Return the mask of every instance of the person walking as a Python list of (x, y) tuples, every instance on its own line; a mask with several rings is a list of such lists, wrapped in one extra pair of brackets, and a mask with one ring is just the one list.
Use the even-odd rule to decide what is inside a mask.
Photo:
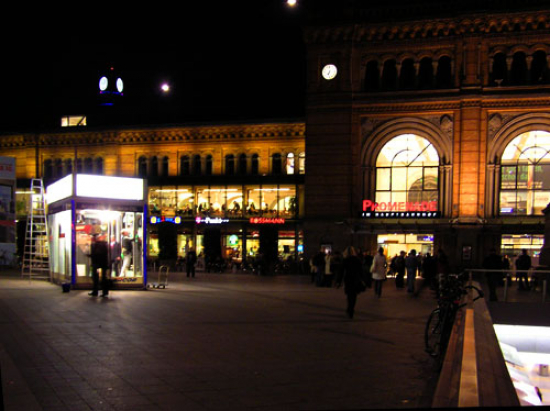
[(528, 278), (528, 271), (531, 267), (531, 259), (528, 254), (526, 249), (523, 249), (521, 255), (517, 259), (515, 263), (516, 269), (520, 272), (516, 272), (516, 277), (518, 281), (518, 290), (529, 290), (530, 288)]
[(416, 254), (416, 250), (412, 249), (409, 253), (405, 260), (405, 264), (407, 275), (407, 293), (414, 293), (415, 289), (416, 274), (418, 269), (418, 260)]
[(383, 281), (386, 279), (386, 275), (387, 265), (386, 258), (384, 255), (384, 248), (380, 247), (377, 254), (374, 257), (371, 270), (372, 274), (372, 278), (374, 283), (374, 292), (377, 297), (381, 297)]
[(107, 297), (109, 293), (109, 247), (104, 235), (95, 234), (93, 235), (90, 253), (93, 287), (92, 292), (89, 293), (90, 296), (98, 296), (100, 283), (99, 276), (99, 269), (101, 269), (101, 286), (102, 292), (101, 297)]
[[(361, 277), (362, 273), (362, 268), (361, 261), (354, 247), (350, 246), (344, 251), (343, 258), (344, 256), (343, 265), (343, 275), (344, 289), (347, 299), (347, 307), (346, 311), (349, 318), (353, 318), (358, 294), (365, 290)], [(341, 283), (337, 285), (340, 287)]]

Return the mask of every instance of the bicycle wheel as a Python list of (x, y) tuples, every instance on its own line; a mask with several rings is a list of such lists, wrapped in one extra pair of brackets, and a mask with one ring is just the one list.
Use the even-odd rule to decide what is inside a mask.
[(428, 318), (426, 325), (425, 332), (425, 351), (429, 354), (434, 357), (439, 357), (441, 353), (441, 348), (442, 324), (441, 311), (439, 308), (433, 310)]

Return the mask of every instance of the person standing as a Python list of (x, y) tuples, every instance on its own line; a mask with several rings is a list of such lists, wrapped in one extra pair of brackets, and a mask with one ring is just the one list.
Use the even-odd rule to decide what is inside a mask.
[(120, 243), (116, 241), (116, 237), (115, 236), (111, 236), (110, 249), (110, 259), (111, 263), (110, 267), (111, 269), (111, 273), (118, 273), (120, 268), (121, 258), (121, 248)]
[(325, 254), (321, 249), (313, 258), (313, 264), (316, 268), (315, 273), (316, 271), (316, 286), (320, 287), (321, 285), (322, 287), (322, 281), (324, 276), (325, 266)]
[(93, 287), (93, 291), (88, 294), (91, 296), (98, 296), (99, 288), (99, 269), (101, 269), (101, 284), (102, 292), (101, 297), (107, 297), (109, 293), (109, 280), (108, 276), (109, 272), (109, 258), (108, 254), (109, 250), (107, 242), (103, 236), (97, 234), (92, 237), (91, 251), (90, 252)]
[(123, 263), (120, 275), (123, 277), (126, 276), (132, 262), (132, 240), (128, 237), (127, 233), (123, 233), (124, 236), (122, 242), (122, 251)]
[(374, 283), (374, 292), (377, 297), (381, 297), (383, 281), (386, 279), (386, 274), (387, 264), (386, 259), (384, 255), (384, 248), (380, 247), (377, 254), (374, 256), (371, 270), (372, 274), (372, 278)]
[(332, 267), (332, 253), (327, 253), (325, 256), (324, 273), (322, 282), (322, 286), (325, 287), (331, 287), (332, 283), (333, 276)]
[(414, 293), (415, 289), (416, 274), (418, 269), (418, 260), (416, 256), (416, 250), (412, 249), (409, 253), (405, 260), (405, 264), (407, 275), (407, 293)]
[[(343, 265), (343, 275), (344, 289), (347, 299), (347, 307), (346, 311), (349, 318), (352, 319), (354, 315), (355, 307), (357, 299), (357, 295), (364, 290), (361, 278), (362, 272), (362, 265), (360, 260), (354, 247), (350, 246), (344, 251), (343, 258), (344, 256)], [(337, 285), (340, 287), (341, 283)]]
[(396, 288), (404, 288), (405, 266), (405, 264), (406, 252), (402, 250), (399, 255), (396, 259), (395, 263), (396, 267), (396, 271), (395, 282)]
[(483, 268), (489, 270), (486, 274), (486, 278), (490, 296), (489, 297), (489, 301), (498, 301), (496, 290), (499, 279), (499, 276), (501, 279), (501, 273), (493, 270), (502, 270), (502, 261), (501, 257), (497, 255), (495, 249), (491, 249), (489, 255), (484, 258), (483, 264)]
[(186, 276), (194, 278), (195, 276), (195, 267), (197, 259), (196, 251), (192, 248), (190, 248), (186, 256)]
[(531, 267), (531, 259), (528, 254), (526, 249), (523, 249), (521, 255), (517, 259), (515, 263), (516, 269), (520, 272), (516, 272), (516, 277), (519, 283), (518, 285), (518, 289), (523, 290), (529, 290), (530, 288), (528, 278), (528, 271)]
[(373, 256), (369, 252), (365, 252), (364, 251), (362, 260), (363, 272), (363, 278), (367, 287), (370, 288), (372, 287), (372, 274), (371, 269), (373, 260)]

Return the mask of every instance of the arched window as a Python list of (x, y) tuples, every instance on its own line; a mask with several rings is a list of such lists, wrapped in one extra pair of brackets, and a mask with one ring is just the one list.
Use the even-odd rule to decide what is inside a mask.
[(251, 158), (251, 174), (254, 175), (258, 175), (259, 171), (259, 155), (257, 154), (253, 154)]
[(298, 168), (299, 174), (305, 174), (305, 152), (301, 152), (299, 155), (298, 164)]
[(281, 154), (277, 153), (274, 153), (272, 157), (272, 174), (277, 175), (281, 174), (282, 172), (282, 163)]
[(230, 154), (225, 156), (225, 174), (228, 175), (234, 175), (235, 173), (235, 162), (234, 155)]
[(159, 169), (158, 170), (159, 165), (158, 162), (158, 158), (155, 156), (154, 155), (151, 159), (150, 166), (150, 176), (154, 178), (157, 177), (158, 177), (158, 173)]
[(412, 89), (415, 87), (416, 77), (414, 63), (413, 59), (407, 59), (402, 62), (401, 66), (400, 75), (400, 88), (404, 90)]
[(140, 156), (138, 160), (138, 176), (142, 178), (146, 178), (147, 176), (147, 158), (144, 156)]
[(213, 160), (212, 155), (207, 155), (205, 161), (205, 174), (208, 175), (212, 175), (213, 171)]
[(193, 158), (193, 175), (194, 175), (198, 176), (202, 174), (202, 170), (201, 157), (200, 155), (194, 155)]
[(61, 159), (55, 159), (54, 164), (54, 175), (56, 179), (63, 177), (63, 164)]
[(247, 171), (247, 157), (245, 153), (239, 155), (238, 164), (238, 173), (241, 175), (246, 175)]
[(92, 174), (93, 172), (93, 159), (89, 157), (84, 159), (84, 168), (83, 172), (88, 174)]
[(73, 163), (72, 159), (66, 159), (64, 162), (64, 174), (67, 175), (72, 174), (73, 170)]
[(498, 53), (493, 57), (492, 78), (492, 85), (498, 85), (496, 86), (506, 85), (508, 77), (508, 72), (506, 59), (506, 55), (503, 53)]
[(376, 162), (376, 187), (375, 202), (380, 203), (403, 203), (430, 202), (439, 200), (439, 156), (432, 144), (426, 139), (420, 136), (411, 134), (404, 134), (395, 137), (385, 144), (378, 156)]
[(94, 160), (95, 164), (95, 174), (102, 175), (104, 172), (104, 165), (103, 158), (99, 157), (98, 157)]
[(189, 156), (185, 155), (180, 157), (180, 176), (186, 176), (190, 175), (190, 161)]
[(168, 177), (169, 173), (169, 158), (168, 156), (164, 156), (162, 160), (162, 166), (161, 175), (164, 177)]
[(533, 54), (533, 58), (531, 64), (530, 79), (531, 84), (544, 84), (548, 83), (548, 73), (547, 56), (544, 51), (539, 50)]
[(513, 85), (524, 85), (527, 83), (528, 71), (527, 63), (525, 53), (521, 52), (516, 52), (513, 57), (510, 76), (510, 83)]
[(451, 88), (453, 85), (452, 77), (451, 60), (449, 56), (443, 56), (439, 59), (438, 64), (436, 78), (436, 84), (437, 88)]
[(378, 66), (378, 62), (376, 60), (372, 60), (367, 63), (365, 71), (365, 82), (364, 80), (365, 91), (379, 91), (379, 81), (380, 75)]
[(53, 177), (53, 164), (52, 160), (48, 159), (49, 160), (45, 160), (43, 164), (43, 172), (44, 180), (51, 180)]
[(396, 62), (393, 58), (389, 60), (385, 61), (383, 68), (382, 79), (382, 90), (395, 90), (397, 82), (397, 71)]
[(291, 175), (295, 173), (295, 158), (293, 153), (289, 153), (287, 154), (286, 163), (286, 174)]
[(424, 89), (428, 89), (433, 87), (433, 67), (431, 58), (425, 57), (420, 62), (418, 78), (418, 84), (419, 88)]
[(500, 215), (541, 215), (541, 211), (550, 203), (550, 133), (542, 131), (531, 131), (519, 135), (509, 143), (503, 153), (501, 161), (500, 204)]

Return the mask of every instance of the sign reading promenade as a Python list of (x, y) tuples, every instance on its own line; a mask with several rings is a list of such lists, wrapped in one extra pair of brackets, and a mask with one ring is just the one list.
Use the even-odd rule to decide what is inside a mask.
[(361, 217), (366, 218), (419, 218), (423, 219), (436, 218), (440, 217), (440, 210), (438, 212), (437, 201), (405, 202), (375, 202), (371, 200), (363, 200), (363, 204)]

